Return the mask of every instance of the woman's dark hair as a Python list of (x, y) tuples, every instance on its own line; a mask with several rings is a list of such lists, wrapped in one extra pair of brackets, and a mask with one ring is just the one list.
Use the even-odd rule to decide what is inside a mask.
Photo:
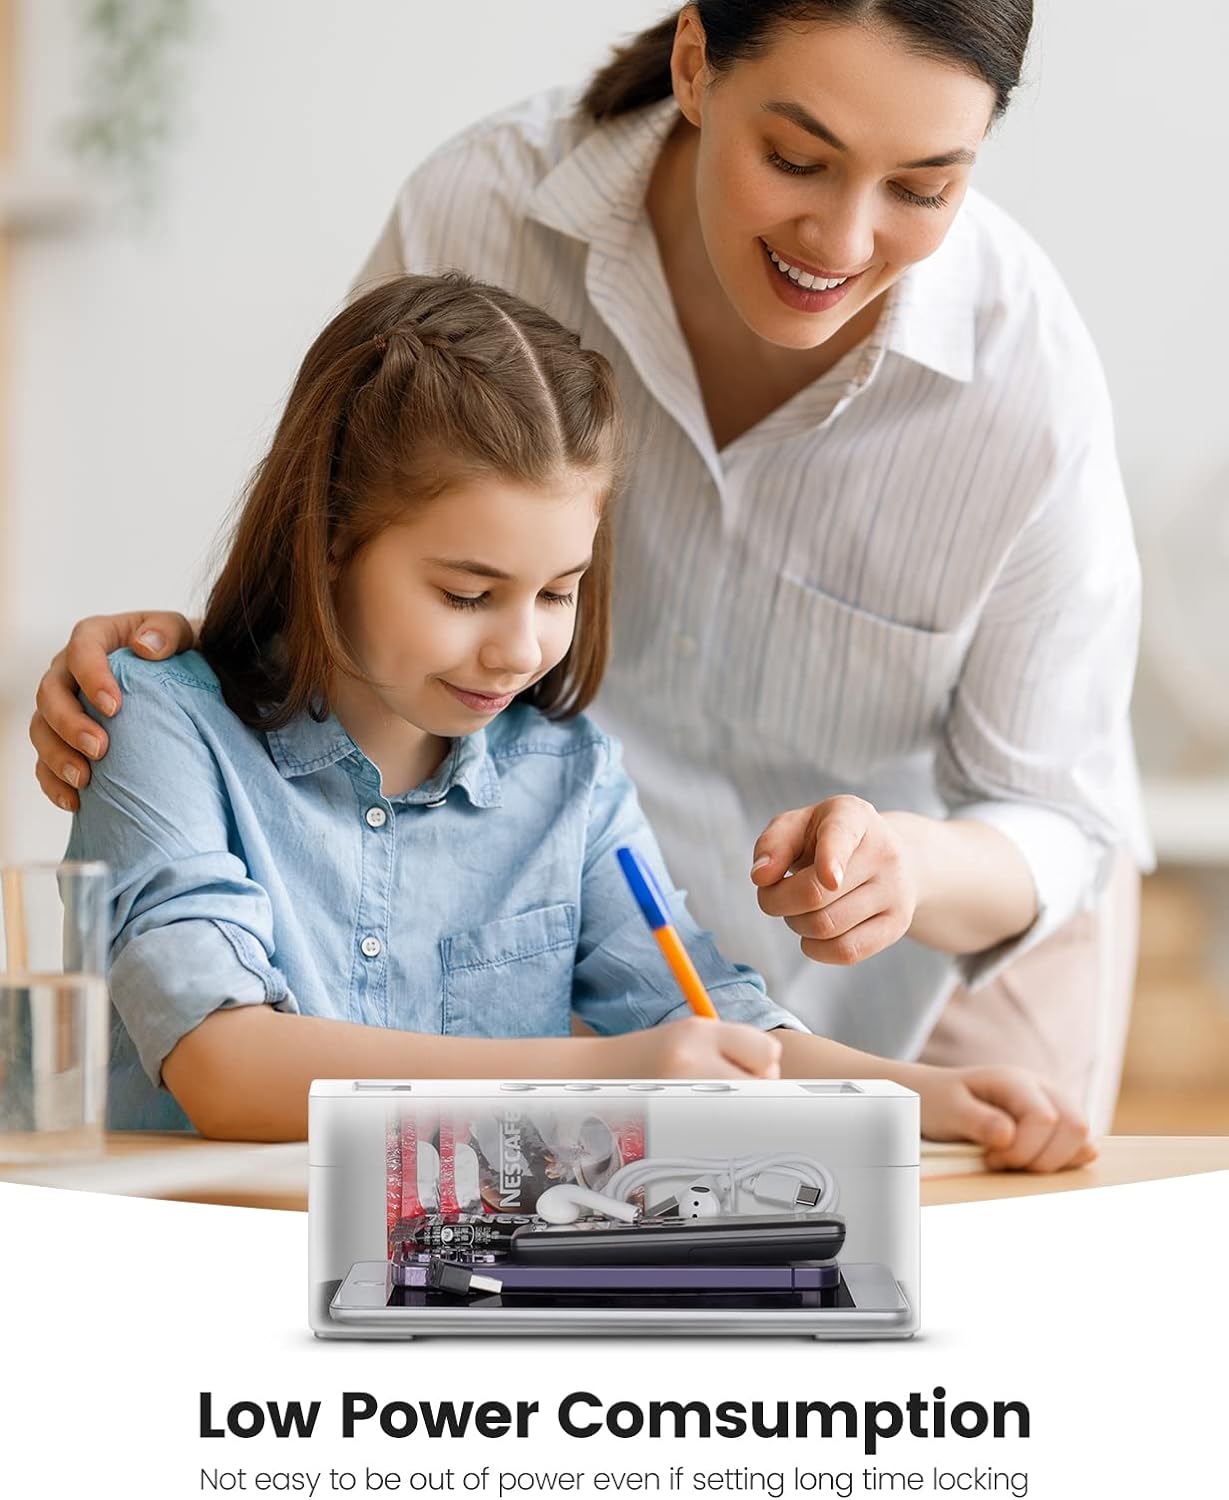
[(602, 513), (589, 568), (579, 587), (575, 636), (565, 657), (521, 697), (559, 719), (581, 711), (597, 693), (609, 650), (611, 543), (605, 503), (614, 488), (619, 457), (620, 427), (614, 375), (607, 362), (549, 316), (504, 290), (452, 274), (397, 277), (360, 296), (329, 323), (307, 352), (268, 453), (251, 480), (201, 629), (200, 648), (219, 678), (227, 704), (247, 723), (265, 729), (280, 727), (302, 712), (322, 720), (329, 710), (328, 684), (337, 672), (364, 677), (345, 641), (335, 609), (334, 586), (340, 570), (375, 534), (469, 478), (496, 478), (532, 485), (548, 483), (567, 470), (593, 471), (602, 486)]
[[(695, 0), (691, 8), (697, 12), (705, 34), (707, 63), (718, 74), (764, 50), (780, 28), (812, 24), (843, 24), (876, 21), (892, 27), (911, 51), (962, 66), (988, 83), (996, 94), (996, 116), (1004, 111), (1020, 79), (1033, 20), (1033, 0), (761, 0)], [(595, 120), (611, 119), (667, 97), (672, 93), (671, 54), (680, 10), (624, 45), (591, 80), (581, 106)]]

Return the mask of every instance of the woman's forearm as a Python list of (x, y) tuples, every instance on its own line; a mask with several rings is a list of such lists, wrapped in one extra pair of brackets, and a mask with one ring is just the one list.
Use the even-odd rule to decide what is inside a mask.
[(884, 812), (883, 816), (905, 844), (916, 873), (917, 903), (908, 936), (927, 946), (949, 954), (982, 952), (1025, 931), (1037, 917), (1037, 897), (1031, 870), (1017, 845), (1000, 830), (972, 819), (934, 819), (906, 812)]
[(798, 1031), (779, 1029), (773, 1032), (782, 1045), (781, 1076), (785, 1078), (886, 1079), (911, 1088), (916, 1086), (919, 1065), (856, 1050), (826, 1037)]
[(178, 1042), (163, 1064), (163, 1080), (199, 1132), (211, 1138), (280, 1141), (306, 1137), (308, 1089), (313, 1078), (512, 1077), (522, 1074), (548, 1078), (598, 1076), (618, 1065), (617, 1048), (600, 1037), (489, 1039), (420, 1034), (274, 1010), (266, 1005), (218, 1009)]

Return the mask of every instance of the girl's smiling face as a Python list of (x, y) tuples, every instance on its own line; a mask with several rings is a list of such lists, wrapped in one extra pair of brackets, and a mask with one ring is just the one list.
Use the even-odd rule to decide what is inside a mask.
[(336, 587), (337, 614), (350, 651), (369, 682), (340, 676), (329, 694), (338, 719), (384, 775), (388, 795), (417, 784), (437, 766), (451, 738), (476, 732), (563, 659), (574, 638), (577, 592), (590, 559), (609, 476), (567, 471), (547, 487), (494, 478), (473, 478), (453, 487), (403, 521), (384, 528), (345, 564)]
[(733, 307), (752, 330), (774, 345), (803, 349), (821, 344), (941, 244), (965, 195), (972, 164), (993, 116), (995, 95), (988, 83), (954, 64), (915, 54), (892, 28), (875, 24), (806, 26), (781, 30), (763, 51), (714, 76), (703, 63), (703, 32), (694, 11), (685, 13), (674, 51), (675, 95), (685, 116), (699, 130), (695, 161), (696, 206), (700, 232), (712, 270)]

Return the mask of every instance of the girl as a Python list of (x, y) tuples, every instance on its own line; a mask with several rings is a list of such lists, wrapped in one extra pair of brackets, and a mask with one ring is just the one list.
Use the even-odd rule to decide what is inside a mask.
[[(664, 872), (613, 743), (579, 713), (597, 690), (607, 651), (611, 559), (607, 509), (617, 470), (618, 420), (610, 366), (552, 320), (509, 294), (456, 277), (400, 277), (361, 297), (326, 328), (307, 354), (268, 455), (258, 469), (204, 619), (200, 650), (157, 665), (120, 652), (111, 663), (127, 699), (107, 756), (82, 798), (69, 849), (74, 858), (106, 858), (117, 873), (111, 984), (117, 1015), (113, 1116), (120, 1125), (194, 1124), (204, 1134), (278, 1140), (303, 1135), (308, 1081), (326, 1075), (761, 1076), (886, 1072), (922, 1091), (925, 1126), (933, 1136), (966, 1135), (1048, 1169), (1090, 1157), (1084, 1124), (1029, 1076), (1000, 1068), (959, 1072), (884, 1063), (811, 1036), (766, 997), (758, 975), (724, 961), (674, 896), (681, 931), (724, 1020), (691, 1019), (622, 880), (614, 850), (633, 842)], [(573, 1008), (597, 1035), (569, 1037)]]

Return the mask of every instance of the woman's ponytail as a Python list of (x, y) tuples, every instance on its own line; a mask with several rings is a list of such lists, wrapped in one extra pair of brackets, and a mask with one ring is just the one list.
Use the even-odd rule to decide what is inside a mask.
[(581, 101), (581, 109), (596, 121), (613, 119), (669, 97), (672, 92), (671, 58), (678, 17), (676, 12), (614, 52), (610, 61), (593, 76)]

